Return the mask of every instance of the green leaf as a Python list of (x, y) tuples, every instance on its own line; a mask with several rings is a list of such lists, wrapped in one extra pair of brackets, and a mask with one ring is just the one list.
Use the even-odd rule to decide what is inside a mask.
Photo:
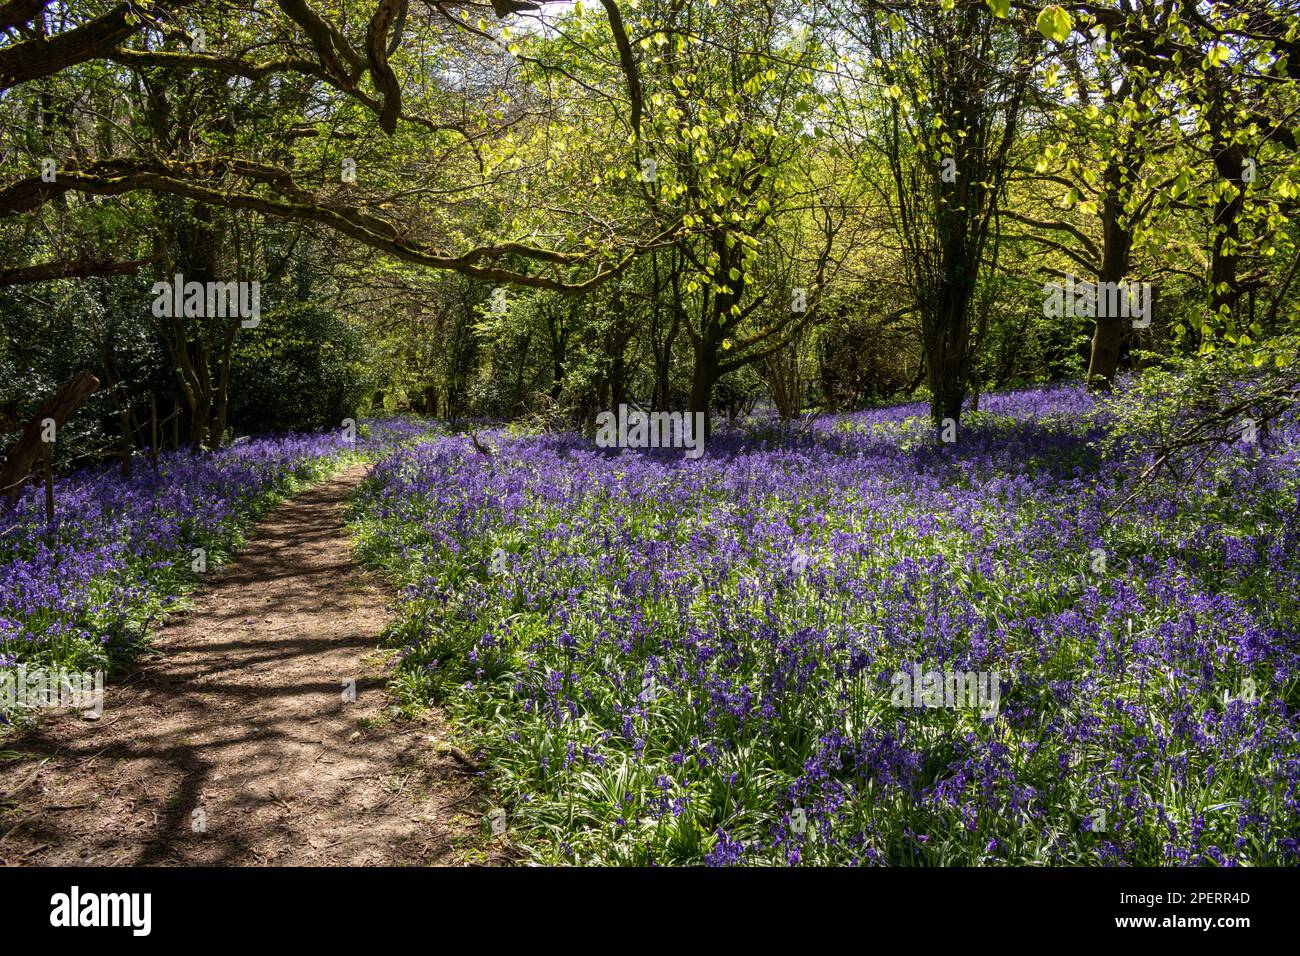
[(1006, 18), (1010, 11), (1010, 0), (986, 0), (986, 2), (992, 12), (999, 18)]
[(1073, 22), (1069, 13), (1056, 4), (1045, 6), (1037, 18), (1037, 27), (1040, 33), (1047, 38), (1062, 43), (1069, 35), (1073, 26)]

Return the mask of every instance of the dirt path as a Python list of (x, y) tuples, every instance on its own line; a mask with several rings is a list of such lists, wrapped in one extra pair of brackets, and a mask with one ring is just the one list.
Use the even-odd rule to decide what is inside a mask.
[[(437, 724), (390, 719), (376, 640), (388, 617), (384, 587), (355, 568), (343, 522), (344, 499), (365, 471), (358, 467), (295, 496), (261, 522), (244, 551), (195, 593), (192, 611), (169, 620), (135, 673), (108, 685), (102, 719), (91, 722), (73, 713), (48, 718), (34, 732), (0, 745), (23, 756), (0, 764), (0, 861), (10, 865), (212, 865), (216, 864), (343, 865), (456, 863), (475, 853), (483, 810), (476, 783), (435, 740), (443, 739)], [(355, 681), (356, 701), (344, 702), (346, 681)]]

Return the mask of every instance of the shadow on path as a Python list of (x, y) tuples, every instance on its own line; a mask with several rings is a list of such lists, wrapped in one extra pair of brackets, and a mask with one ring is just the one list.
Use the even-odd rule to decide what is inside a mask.
[[(388, 618), (383, 583), (360, 572), (353, 562), (343, 520), (347, 494), (365, 474), (360, 466), (302, 492), (267, 516), (241, 553), (194, 594), (192, 611), (173, 617), (155, 638), (155, 650), (135, 672), (107, 687), (103, 719), (90, 722), (72, 714), (48, 718), (33, 732), (3, 744), (23, 756), (0, 766), (0, 861), (10, 865), (244, 865), (409, 865), (458, 862), (457, 847), (477, 843), (482, 806), (478, 787), (437, 744), (439, 726), (386, 718), (385, 677), (376, 662), (376, 641)], [(356, 702), (344, 701), (346, 683), (355, 682)]]

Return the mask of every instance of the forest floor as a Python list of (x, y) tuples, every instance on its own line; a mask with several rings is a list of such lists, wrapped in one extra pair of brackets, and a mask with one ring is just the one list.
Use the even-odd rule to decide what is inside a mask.
[[(356, 568), (344, 522), (347, 496), (366, 472), (358, 465), (297, 495), (266, 516), (234, 561), (213, 571), (186, 611), (170, 616), (134, 669), (106, 685), (104, 711), (97, 721), (74, 711), (50, 716), (28, 732), (0, 743), (8, 758), (0, 763), (0, 865), (411, 865), (485, 862), (504, 853), (484, 843), (482, 785), (447, 749), (437, 714), (418, 721), (398, 717), (386, 692), (385, 655), (376, 649), (391, 596), (383, 581)], [(355, 702), (344, 700), (349, 681), (355, 681)]]

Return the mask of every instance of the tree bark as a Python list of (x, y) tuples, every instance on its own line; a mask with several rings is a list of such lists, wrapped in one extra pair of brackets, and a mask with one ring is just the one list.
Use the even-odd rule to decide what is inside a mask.
[[(1111, 161), (1104, 176), (1105, 192), (1102, 211), (1103, 239), (1102, 263), (1097, 278), (1100, 283), (1122, 283), (1128, 274), (1132, 240), (1131, 232), (1123, 221), (1123, 195), (1126, 170), (1118, 161)], [(1125, 334), (1125, 319), (1120, 316), (1103, 316), (1099, 314), (1096, 321), (1087, 376), (1088, 388), (1096, 390), (1108, 390), (1113, 384), (1119, 365)], [(1106, 300), (1105, 296), (1097, 295), (1098, 304)]]
[(56, 279), (138, 274), (139, 268), (152, 262), (151, 258), (120, 261), (98, 261), (76, 260), (44, 263), (22, 267), (0, 268), (0, 287), (37, 283)]
[[(43, 35), (0, 49), (0, 91), (24, 82), (51, 75), (65, 68), (88, 60), (105, 56), (119, 43), (145, 27), (145, 19), (133, 13), (129, 4), (123, 2), (104, 14), (81, 25), (50, 36)], [(13, 13), (6, 7), (6, 19), (15, 20), (20, 24), (29, 20), (30, 5), (18, 4)], [(165, 12), (173, 3), (158, 4), (158, 12)]]
[(695, 346), (695, 358), (692, 375), (692, 382), (688, 410), (693, 417), (696, 413), (703, 413), (705, 436), (711, 433), (711, 412), (713, 393), (718, 374), (717, 341), (711, 330), (707, 330)]

